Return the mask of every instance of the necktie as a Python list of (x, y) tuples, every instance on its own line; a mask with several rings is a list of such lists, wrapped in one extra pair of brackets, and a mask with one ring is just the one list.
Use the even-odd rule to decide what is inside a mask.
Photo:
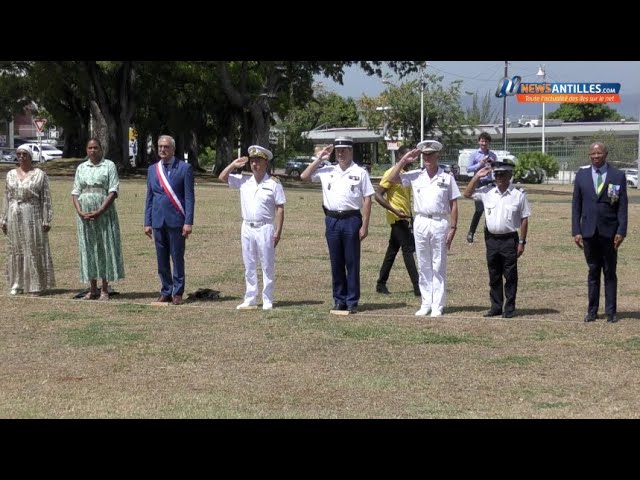
[(598, 195), (601, 193), (603, 186), (603, 181), (601, 172), (598, 168), (596, 171), (597, 176), (596, 183), (596, 191)]

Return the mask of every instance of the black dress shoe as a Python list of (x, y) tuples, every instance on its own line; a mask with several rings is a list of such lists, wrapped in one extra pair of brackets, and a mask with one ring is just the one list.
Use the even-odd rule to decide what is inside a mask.
[(356, 314), (357, 312), (357, 306), (350, 306), (346, 309), (348, 310), (350, 314)]
[(587, 313), (584, 318), (584, 322), (591, 322), (596, 321), (596, 316), (595, 314)]
[(347, 310), (347, 306), (344, 304), (337, 303), (333, 306), (332, 310)]
[(502, 318), (513, 318), (515, 315), (516, 314), (512, 311), (508, 311), (510, 312), (505, 312), (502, 314)]
[(607, 316), (607, 322), (610, 323), (614, 323), (618, 322), (617, 314), (616, 316), (615, 314), (613, 315)]
[(468, 243), (473, 243), (474, 239), (474, 234), (472, 233), (468, 233), (466, 238)]
[(483, 317), (492, 317), (501, 315), (502, 313), (501, 311), (491, 310), (488, 311), (488, 312), (483, 315)]
[(376, 291), (377, 293), (386, 294), (390, 294), (390, 292), (386, 286), (385, 284), (379, 283), (376, 286)]

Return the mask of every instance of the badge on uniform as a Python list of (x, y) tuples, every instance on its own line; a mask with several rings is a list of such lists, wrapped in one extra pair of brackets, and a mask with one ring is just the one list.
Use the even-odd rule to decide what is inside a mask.
[(351, 191), (354, 192), (355, 192), (355, 187), (356, 187), (355, 185), (351, 185)]
[(607, 193), (608, 196), (611, 204), (615, 204), (619, 199), (620, 191), (620, 185), (609, 184), (608, 186)]
[(359, 176), (351, 176), (351, 175), (347, 177), (351, 180), (358, 181), (360, 180)]

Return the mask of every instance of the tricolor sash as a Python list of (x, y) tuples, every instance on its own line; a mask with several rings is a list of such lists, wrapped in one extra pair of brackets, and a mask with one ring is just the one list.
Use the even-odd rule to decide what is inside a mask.
[(179, 200), (177, 196), (170, 185), (167, 178), (166, 178), (162, 164), (163, 163), (161, 160), (157, 162), (156, 167), (157, 175), (161, 186), (175, 208), (184, 216), (186, 216), (184, 209)]

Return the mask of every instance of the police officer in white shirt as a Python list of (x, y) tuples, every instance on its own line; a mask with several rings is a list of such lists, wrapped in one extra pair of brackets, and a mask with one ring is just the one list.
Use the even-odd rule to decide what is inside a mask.
[[(372, 197), (375, 192), (367, 171), (353, 162), (353, 139), (349, 137), (340, 137), (335, 139), (334, 143), (326, 147), (317, 154), (317, 158), (307, 167), (300, 177), (304, 181), (322, 182), (323, 206), (325, 213), (326, 236), (331, 262), (334, 310), (346, 310), (350, 313), (356, 313), (360, 296), (360, 265), (361, 243), (368, 234)], [(335, 148), (337, 164), (318, 168), (322, 162), (328, 159)]]
[[(424, 316), (431, 312), (432, 317), (442, 316), (446, 300), (447, 253), (450, 248), (457, 229), (458, 209), (457, 200), (460, 196), (460, 192), (453, 176), (445, 172), (438, 164), (439, 153), (443, 147), (440, 142), (433, 140), (426, 140), (419, 143), (416, 148), (403, 156), (393, 169), (389, 178), (391, 182), (401, 180), (403, 186), (412, 186), (413, 206), (415, 217), (413, 226), (419, 275), (419, 284), (421, 295), (421, 307), (414, 315)], [(421, 153), (424, 161), (424, 169), (417, 169), (402, 173), (403, 167), (417, 159)]]
[[(474, 190), (481, 178), (491, 172), (492, 166), (486, 166), (477, 171), (463, 193), (466, 198), (483, 201), (485, 216), (485, 238), (487, 261), (489, 274), (491, 309), (483, 316), (490, 317), (501, 315), (505, 318), (512, 318), (515, 314), (515, 308), (518, 278), (517, 260), (524, 252), (528, 228), (528, 218), (531, 214), (526, 192), (510, 183), (513, 174), (514, 162), (506, 158), (503, 162), (493, 162), (493, 175), (495, 179), (495, 185), (487, 185)], [(520, 238), (517, 232), (520, 228)]]
[[(248, 157), (241, 157), (235, 160), (220, 174), (219, 179), (228, 184), (231, 188), (240, 190), (242, 216), (243, 220), (241, 230), (242, 251), (245, 268), (246, 290), (243, 303), (238, 305), (237, 309), (255, 308), (258, 291), (257, 261), (260, 260), (263, 277), (262, 306), (263, 310), (270, 310), (273, 306), (273, 294), (275, 270), (275, 249), (281, 237), (284, 219), (284, 205), (286, 201), (282, 186), (279, 181), (269, 176), (267, 172), (269, 162), (273, 157), (272, 152), (265, 148), (257, 145), (251, 145), (248, 150)], [(231, 174), (232, 170), (243, 168), (248, 161), (253, 175)]]

